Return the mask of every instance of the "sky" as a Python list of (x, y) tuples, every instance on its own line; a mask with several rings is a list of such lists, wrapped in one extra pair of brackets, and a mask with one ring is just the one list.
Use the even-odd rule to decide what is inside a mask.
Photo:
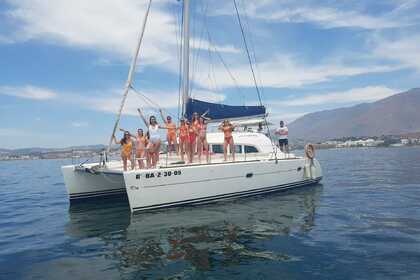
[[(110, 137), (126, 81), (130, 62), (147, 6), (147, 0), (53, 0), (0, 0), (0, 148), (45, 147), (60, 147), (106, 143)], [(239, 9), (263, 101), (269, 113), (270, 120), (275, 123), (282, 119), (289, 122), (307, 113), (375, 101), (420, 85), (420, 0), (342, 1), (237, 0)], [(202, 100), (233, 105), (259, 105), (232, 0), (191, 0), (191, 56), (190, 60), (191, 96)], [(135, 108), (143, 108), (148, 114), (158, 114), (157, 107), (162, 108), (166, 114), (178, 115), (180, 29), (182, 1), (172, 0), (153, 0), (134, 80), (134, 88), (149, 99), (130, 91), (121, 122), (120, 127), (133, 131), (139, 127), (143, 127)]]

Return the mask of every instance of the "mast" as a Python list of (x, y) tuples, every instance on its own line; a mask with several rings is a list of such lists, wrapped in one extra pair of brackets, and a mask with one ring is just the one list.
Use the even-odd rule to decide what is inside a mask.
[(190, 15), (189, 17), (190, 9), (190, 0), (183, 0), (183, 36), (182, 69), (182, 117), (185, 117), (186, 111), (186, 105), (188, 101), (189, 95), (189, 51), (190, 53), (189, 47), (190, 31), (189, 27)]
[(124, 105), (133, 81), (135, 71), (140, 48), (145, 30), (146, 25), (151, 5), (152, 1), (153, 0), (149, 0), (149, 1), (144, 19), (143, 18), (143, 23), (142, 28), (139, 34), (138, 40), (131, 63), (129, 71), (127, 80), (125, 86), (123, 96), (117, 116), (113, 129), (113, 131), (109, 141), (109, 144), (107, 150), (108, 155), (109, 153), (112, 145), (113, 137), (118, 127)]

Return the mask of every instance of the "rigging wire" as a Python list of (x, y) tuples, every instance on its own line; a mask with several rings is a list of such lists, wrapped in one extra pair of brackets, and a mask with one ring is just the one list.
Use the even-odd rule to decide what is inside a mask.
[[(260, 105), (261, 106), (263, 106), (261, 95), (258, 85), (254, 69), (247, 42), (244, 30), (236, 1), (237, 0), (233, 0), (234, 5), (238, 21), (241, 31), (243, 41), (244, 45), (247, 55), (251, 70), (254, 83), (257, 93)], [(266, 115), (264, 115), (264, 121), (267, 128), (268, 135), (271, 140), (272, 140), (270, 129), (266, 118)], [(275, 156), (276, 162), (277, 164), (277, 150), (273, 144), (272, 142), (273, 151)]]
[[(251, 50), (251, 54), (253, 58), (258, 81), (261, 86), (263, 84), (262, 79), (261, 71), (259, 69), (256, 56), (255, 46), (253, 33), (251, 29), (251, 26), (249, 22), (249, 18), (246, 12), (243, 13), (245, 21), (244, 19), (246, 29), (248, 29), (250, 50)], [(260, 87), (260, 89), (263, 96), (264, 94), (264, 87)], [(245, 1), (242, 1), (242, 8), (245, 12), (245, 7), (244, 9), (245, 4), (243, 2)]]
[(171, 117), (175, 118), (172, 114), (160, 107), (159, 105), (146, 95), (137, 90), (132, 86), (130, 86), (130, 89), (145, 101), (145, 103), (149, 104), (151, 108), (153, 108), (161, 110), (166, 114), (171, 116)]
[[(176, 51), (176, 55), (179, 69), (179, 73), (181, 72), (181, 54), (182, 50), (181, 37), (181, 29), (179, 11), (179, 7), (176, 5), (174, 5), (173, 11), (175, 19), (176, 19), (176, 26), (175, 31), (176, 31), (175, 35), (176, 39), (176, 47), (177, 45)], [(179, 120), (180, 109), (180, 105), (181, 85), (181, 77), (179, 74), (178, 80), (178, 100), (177, 114)]]
[(217, 48), (215, 44), (213, 44), (209, 31), (207, 29), (209, 41), (210, 46), (212, 46), (214, 51), (224, 67), (226, 71), (232, 80), (235, 86), (235, 87), (242, 96), (243, 94), (243, 93), (240, 88), (236, 78), (235, 78), (233, 74), (230, 70), (227, 64), (223, 58), (221, 54)]

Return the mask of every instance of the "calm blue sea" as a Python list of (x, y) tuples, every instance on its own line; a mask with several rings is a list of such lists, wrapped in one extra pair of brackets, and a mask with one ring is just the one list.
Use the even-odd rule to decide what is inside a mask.
[(126, 202), (93, 203), (70, 208), (59, 166), (70, 162), (65, 160), (51, 160), (0, 162), (0, 279), (226, 279), (420, 279), (420, 148), (410, 148), (321, 150), (317, 155), (324, 169), (324, 179), (320, 185), (264, 196), (242, 199), (202, 206), (187, 207), (131, 216)]

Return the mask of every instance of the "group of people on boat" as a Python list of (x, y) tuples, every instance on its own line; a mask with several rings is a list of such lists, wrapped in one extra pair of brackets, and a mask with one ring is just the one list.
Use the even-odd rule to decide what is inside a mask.
[[(181, 162), (193, 163), (196, 154), (200, 163), (204, 154), (205, 155), (207, 164), (210, 160), (209, 145), (207, 141), (207, 118), (197, 113), (193, 113), (191, 120), (181, 118), (179, 128), (169, 115), (165, 118), (161, 109), (160, 112), (164, 125), (159, 125), (154, 115), (150, 116), (148, 121), (142, 111), (138, 109), (139, 114), (147, 129), (146, 134), (140, 127), (135, 135), (124, 129), (120, 129), (124, 134), (122, 140), (117, 140), (114, 134), (113, 137), (115, 143), (121, 145), (121, 155), (124, 171), (128, 170), (128, 161), (131, 161), (131, 169), (135, 169), (137, 164), (138, 168), (142, 169), (147, 168), (156, 168), (159, 158), (161, 143), (161, 137), (159, 131), (161, 129), (166, 129), (166, 133), (169, 157), (174, 153), (180, 156)], [(230, 148), (233, 160), (235, 160), (235, 153), (233, 137), (232, 133), (235, 126), (225, 119), (218, 128), (224, 133), (224, 159), (226, 162), (228, 148)]]

